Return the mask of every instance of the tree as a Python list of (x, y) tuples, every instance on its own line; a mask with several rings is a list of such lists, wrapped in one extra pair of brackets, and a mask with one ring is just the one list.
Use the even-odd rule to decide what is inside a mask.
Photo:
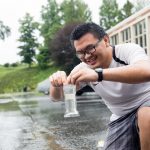
[(118, 18), (119, 18), (119, 22), (121, 22), (123, 20), (127, 18), (133, 14), (133, 9), (134, 5), (128, 0), (127, 1), (123, 6), (123, 7), (118, 15), (119, 15)]
[(48, 0), (48, 4), (47, 5), (42, 7), (41, 15), (43, 22), (41, 26), (41, 34), (44, 38), (44, 43), (40, 48), (40, 52), (37, 58), (40, 68), (46, 68), (48, 65), (49, 61), (57, 61), (51, 57), (55, 56), (52, 54), (55, 53), (58, 51), (54, 52), (53, 47), (52, 41), (59, 30), (66, 24), (70, 22), (83, 21), (87, 21), (91, 20), (91, 13), (88, 8), (86, 4), (81, 1), (77, 0), (64, 0), (61, 5), (56, 4), (56, 0)]
[(40, 50), (38, 55), (36, 55), (36, 58), (38, 62), (38, 64), (41, 70), (42, 69), (46, 69), (48, 66), (48, 64), (50, 60), (50, 53), (48, 48), (42, 45), (39, 47), (39, 51)]
[(48, 4), (46, 6), (42, 6), (41, 16), (42, 20), (41, 28), (40, 29), (42, 37), (43, 35), (44, 40), (44, 44), (47, 45), (48, 45), (50, 38), (51, 40), (53, 36), (53, 32), (54, 34), (57, 30), (57, 27), (61, 26), (61, 19), (59, 15), (58, 16), (59, 12), (59, 7), (56, 1), (57, 0), (48, 0)]
[(19, 30), (21, 34), (20, 38), (17, 40), (21, 43), (22, 43), (18, 48), (22, 49), (21, 50), (19, 53), (19, 55), (23, 57), (22, 62), (27, 63), (31, 68), (31, 65), (35, 56), (36, 52), (35, 54), (36, 48), (37, 48), (39, 44), (37, 43), (37, 39), (35, 35), (35, 31), (36, 31), (38, 27), (38, 23), (33, 21), (33, 17), (29, 16), (31, 15), (27, 13), (23, 19), (19, 21), (21, 25), (19, 29)]
[(4, 39), (10, 35), (11, 31), (9, 27), (5, 25), (4, 24), (1, 20), (0, 22), (0, 39), (4, 40)]
[(78, 23), (71, 23), (66, 25), (60, 30), (59, 30), (57, 34), (56, 34), (54, 39), (53, 39), (51, 44), (52, 46), (51, 48), (53, 49), (52, 58), (52, 59), (55, 63), (55, 65), (60, 67), (68, 73), (69, 73), (74, 66), (79, 63), (79, 61), (76, 56), (75, 53), (75, 52), (71, 45), (70, 40), (70, 34), (76, 25), (80, 24)]
[(64, 0), (60, 7), (61, 11), (62, 18), (63, 24), (66, 24), (74, 22), (82, 22), (91, 21), (91, 11), (89, 9), (87, 4), (86, 4), (81, 0)]
[(48, 0), (48, 4), (46, 6), (42, 6), (42, 7), (41, 15), (42, 21), (40, 29), (41, 36), (44, 38), (44, 42), (43, 45), (41, 45), (39, 49), (40, 51), (38, 55), (37, 56), (37, 60), (40, 67), (40, 68), (44, 69), (48, 67), (48, 64), (50, 60), (50, 54), (51, 54), (49, 50), (49, 44), (50, 42), (53, 38), (55, 34), (61, 27), (61, 19), (59, 15), (59, 7), (55, 0)]
[(74, 27), (78, 24), (82, 22), (86, 22), (91, 20), (91, 13), (89, 10), (87, 5), (81, 1), (77, 0), (64, 0), (60, 7), (61, 12), (60, 13), (62, 19), (61, 23), (65, 26), (63, 28), (58, 31), (55, 35), (55, 36), (51, 43), (50, 41), (49, 47), (51, 55), (51, 59), (55, 64), (56, 65), (60, 67), (67, 72), (71, 72), (70, 71), (75, 64), (79, 63), (79, 61), (76, 57), (70, 43), (70, 35)]
[(103, 0), (102, 4), (100, 8), (100, 13), (99, 13), (101, 18), (100, 19), (100, 25), (106, 30), (107, 30), (112, 27), (116, 25), (116, 24), (120, 22), (119, 15), (121, 12), (118, 7), (118, 5), (116, 1), (117, 0)]

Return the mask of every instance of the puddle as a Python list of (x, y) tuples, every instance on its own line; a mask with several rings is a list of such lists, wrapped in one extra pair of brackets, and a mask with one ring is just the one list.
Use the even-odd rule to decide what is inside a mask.
[(106, 133), (106, 125), (109, 121), (110, 112), (103, 103), (98, 102), (82, 103), (78, 103), (77, 107), (81, 117), (71, 118), (64, 118), (65, 106), (63, 102), (59, 102), (55, 103), (50, 101), (49, 97), (44, 95), (37, 96), (33, 94), (26, 95), (20, 96), (22, 95), (14, 95), (9, 99), (7, 96), (6, 100), (4, 97), (0, 99), (0, 122), (1, 126), (0, 131), (0, 148), (3, 150), (30, 150), (28, 149), (37, 150), (97, 150), (97, 146), (102, 145), (102, 141), (104, 140)]

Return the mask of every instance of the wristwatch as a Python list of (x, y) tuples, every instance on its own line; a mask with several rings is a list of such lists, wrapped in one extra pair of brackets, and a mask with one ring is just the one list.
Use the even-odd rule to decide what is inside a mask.
[(101, 68), (96, 68), (95, 71), (98, 75), (98, 80), (96, 81), (100, 81), (99, 82), (103, 80), (103, 69)]

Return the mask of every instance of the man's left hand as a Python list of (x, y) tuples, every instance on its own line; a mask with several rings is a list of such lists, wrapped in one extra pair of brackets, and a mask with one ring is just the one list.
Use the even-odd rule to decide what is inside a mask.
[(80, 82), (94, 82), (98, 80), (98, 75), (95, 71), (95, 70), (88, 68), (82, 68), (78, 69), (73, 69), (70, 74), (67, 78), (67, 82), (73, 84), (78, 84)]

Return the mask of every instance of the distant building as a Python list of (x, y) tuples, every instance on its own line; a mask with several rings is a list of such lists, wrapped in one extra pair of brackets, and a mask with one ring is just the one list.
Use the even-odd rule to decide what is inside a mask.
[(145, 49), (146, 52), (149, 56), (150, 58), (150, 6), (148, 6), (136, 13), (126, 19), (110, 29), (107, 32), (110, 37), (110, 42), (112, 45), (116, 45), (117, 44), (130, 42), (138, 44)]

